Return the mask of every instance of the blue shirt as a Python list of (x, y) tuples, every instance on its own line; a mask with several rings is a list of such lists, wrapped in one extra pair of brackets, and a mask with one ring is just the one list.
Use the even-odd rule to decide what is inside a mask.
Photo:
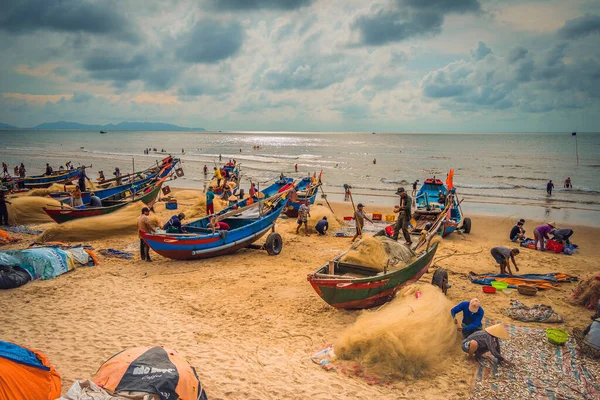
[(206, 194), (206, 204), (208, 205), (213, 203), (213, 200), (215, 196), (214, 192), (213, 192), (209, 190)]
[(173, 215), (170, 220), (164, 225), (163, 230), (167, 231), (166, 230), (170, 227), (172, 226), (176, 228), (177, 228), (178, 232), (181, 233), (183, 232), (181, 225), (182, 225), (180, 220), (177, 215)]
[(325, 232), (328, 228), (328, 221), (323, 219), (322, 219), (318, 221), (315, 227), (316, 230), (320, 232)]
[(453, 319), (458, 312), (463, 312), (463, 317), (462, 324), (466, 325), (462, 329), (468, 330), (482, 327), (482, 320), (484, 315), (484, 311), (481, 306), (476, 313), (472, 313), (469, 309), (470, 301), (466, 301), (458, 304), (458, 305), (451, 309), (451, 314)]

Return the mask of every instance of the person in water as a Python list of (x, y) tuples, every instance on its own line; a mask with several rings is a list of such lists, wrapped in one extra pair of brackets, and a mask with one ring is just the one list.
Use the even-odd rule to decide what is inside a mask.
[(564, 184), (564, 188), (567, 188), (572, 189), (572, 187), (571, 178), (569, 177), (565, 180)]
[(546, 186), (547, 194), (549, 196), (553, 195), (552, 194), (552, 191), (554, 187), (554, 183), (553, 185), (552, 180), (549, 180), (549, 181)]

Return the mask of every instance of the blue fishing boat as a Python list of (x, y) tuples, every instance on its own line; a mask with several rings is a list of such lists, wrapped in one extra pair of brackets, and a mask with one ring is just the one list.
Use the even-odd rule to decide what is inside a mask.
[(441, 180), (433, 178), (428, 178), (423, 184), (417, 193), (415, 201), (416, 207), (413, 213), (413, 228), (412, 232), (418, 234), (423, 230), (427, 230), (440, 219), (442, 219), (440, 230), (441, 235), (445, 237), (459, 228), (466, 233), (470, 233), (471, 229), (471, 222), (470, 218), (464, 218), (455, 189), (449, 191)]
[(286, 209), (285, 214), (290, 217), (297, 217), (300, 205), (304, 204), (307, 199), (309, 201), (309, 205), (313, 205), (316, 199), (318, 193), (318, 189), (321, 181), (319, 176), (318, 183), (313, 184), (313, 179), (309, 176), (302, 179), (297, 185), (295, 194), (291, 195)]
[(51, 175), (45, 175), (33, 176), (25, 177), (23, 181), (26, 188), (42, 188), (51, 186), (53, 184), (61, 184), (68, 183), (76, 179), (79, 173), (79, 169), (75, 169), (62, 172), (58, 172)]
[[(255, 197), (249, 198), (216, 214), (204, 217), (184, 225), (185, 233), (175, 233), (153, 234), (140, 231), (141, 238), (157, 253), (171, 259), (184, 260), (205, 258), (228, 254), (249, 246), (269, 231), (274, 229), (274, 223), (285, 209), (289, 192), (293, 190), (294, 185), (289, 183), (285, 180), (281, 180), (261, 192), (265, 194), (265, 199), (259, 200)], [(268, 237), (264, 247), (270, 255), (278, 255), (282, 247), (282, 240), (279, 234), (272, 232)], [(218, 230), (212, 227), (215, 222), (223, 222), (229, 226), (229, 230)], [(275, 191), (273, 195), (267, 197), (266, 194)]]

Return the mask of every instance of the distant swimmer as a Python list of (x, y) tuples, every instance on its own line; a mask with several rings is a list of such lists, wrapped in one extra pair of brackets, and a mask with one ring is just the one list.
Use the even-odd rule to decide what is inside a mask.
[(206, 165), (204, 165), (203, 170), (204, 176), (206, 177), (208, 173), (208, 169)]
[(549, 180), (549, 181), (546, 186), (547, 194), (549, 196), (553, 195), (552, 194), (552, 191), (554, 187), (554, 183), (553, 185), (552, 180)]
[(181, 152), (183, 153), (181, 154), (185, 154), (185, 151), (183, 147)]
[(223, 155), (219, 154), (219, 161), (222, 161), (222, 156)]
[(376, 164), (376, 158), (373, 159), (373, 164)]
[(572, 189), (572, 187), (571, 178), (569, 177), (565, 180), (564, 184), (564, 188), (567, 188)]
[(4, 176), (10, 175), (9, 174), (8, 169), (8, 165), (4, 162), (2, 163), (3, 171)]
[(294, 167), (295, 167), (295, 172), (298, 172), (298, 164), (296, 163)]
[(338, 168), (338, 165), (340, 164), (336, 163), (336, 166), (335, 164), (334, 168)]

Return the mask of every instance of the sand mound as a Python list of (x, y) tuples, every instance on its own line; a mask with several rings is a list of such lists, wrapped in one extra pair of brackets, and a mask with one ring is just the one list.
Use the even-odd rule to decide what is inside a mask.
[(372, 267), (379, 270), (383, 270), (388, 264), (388, 259), (390, 269), (397, 268), (404, 265), (412, 259), (416, 254), (406, 246), (398, 242), (383, 236), (372, 237), (368, 236), (363, 239), (355, 243), (350, 251), (340, 259), (341, 261), (349, 263)]
[[(426, 284), (408, 286), (399, 292), (394, 300), (385, 307), (375, 312), (366, 312), (360, 315), (355, 323), (340, 336), (335, 345), (335, 352), (340, 359), (355, 360), (381, 374), (420, 376), (442, 364), (446, 354), (456, 344), (457, 332), (449, 311), (452, 306), (438, 287)], [(417, 289), (422, 294), (420, 298), (416, 298)]]
[(65, 187), (64, 185), (60, 184), (52, 184), (50, 187), (46, 188), (42, 188), (32, 189), (24, 195), (29, 196), (37, 196), (39, 197), (46, 196), (51, 193), (63, 192)]
[[(135, 235), (137, 232), (137, 219), (141, 213), (141, 209), (146, 206), (141, 202), (136, 202), (125, 207), (113, 213), (101, 216), (87, 218), (71, 221), (63, 224), (51, 226), (36, 239), (41, 242), (52, 241), (63, 241), (67, 242), (74, 241), (78, 242), (95, 240), (126, 235)], [(158, 212), (150, 214), (150, 219), (155, 226), (159, 226), (173, 214), (178, 212), (171, 210), (165, 210), (163, 205), (157, 204), (154, 209)]]
[(22, 197), (15, 197), (6, 199), (12, 203), (7, 205), (9, 214), (9, 222), (14, 225), (31, 224), (36, 224), (48, 222), (52, 222), (52, 219), (43, 211), (43, 207), (50, 206), (48, 205), (60, 206), (60, 202), (50, 198), (42, 197), (33, 197), (26, 196)]

